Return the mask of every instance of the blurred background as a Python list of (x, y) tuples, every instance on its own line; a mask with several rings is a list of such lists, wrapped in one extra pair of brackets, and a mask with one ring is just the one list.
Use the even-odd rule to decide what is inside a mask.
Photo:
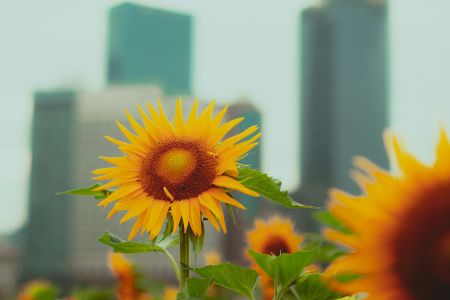
[[(241, 115), (247, 118), (242, 127), (259, 123), (264, 133), (261, 145), (244, 161), (282, 180), (284, 186), (298, 202), (322, 206), (329, 187), (336, 186), (356, 193), (356, 188), (349, 178), (352, 157), (363, 154), (384, 167), (389, 168), (382, 144), (382, 131), (389, 127), (402, 136), (411, 150), (423, 160), (431, 162), (439, 124), (450, 125), (450, 25), (448, 1), (314, 0), (255, 1), (147, 0), (128, 2), (103, 0), (93, 1), (42, 0), (33, 2), (17, 1), (2, 2), (0, 12), (0, 124), (3, 134), (0, 140), (2, 208), (0, 212), (0, 298), (13, 293), (20, 284), (34, 278), (47, 278), (68, 289), (76, 285), (107, 285), (112, 279), (105, 263), (106, 248), (95, 240), (105, 229), (126, 237), (127, 226), (117, 227), (118, 220), (104, 221), (107, 212), (97, 208), (94, 199), (72, 199), (55, 193), (91, 184), (90, 170), (103, 165), (95, 158), (100, 155), (114, 155), (116, 150), (103, 139), (104, 135), (120, 136), (112, 121), (124, 118), (123, 109), (133, 109), (136, 104), (161, 98), (171, 112), (175, 98), (184, 97), (186, 109), (196, 96), (204, 103), (215, 97), (219, 107), (231, 103), (230, 117)], [(208, 230), (208, 247), (222, 251), (225, 257), (240, 260), (245, 233), (255, 216), (266, 215), (274, 209), (264, 201), (243, 199), (250, 208), (248, 213), (238, 215), (242, 226), (224, 238)], [(172, 280), (166, 261), (136, 256), (136, 261), (145, 262), (154, 277)], [(289, 212), (301, 230), (318, 230), (304, 212)]]

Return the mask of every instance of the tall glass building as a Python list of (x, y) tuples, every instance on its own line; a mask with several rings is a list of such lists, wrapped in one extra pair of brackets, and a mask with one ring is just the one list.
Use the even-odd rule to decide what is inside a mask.
[[(262, 209), (262, 200), (240, 193), (234, 193), (233, 197), (241, 202), (246, 208), (245, 213), (241, 213), (237, 208), (236, 213), (236, 220), (238, 227), (234, 226), (232, 218), (228, 218), (227, 223), (229, 224), (227, 237), (223, 242), (223, 252), (227, 259), (235, 263), (247, 263), (241, 254), (245, 252), (245, 244), (241, 242), (245, 239), (245, 229), (252, 226), (254, 217), (259, 214)], [(260, 129), (256, 132), (261, 132), (262, 122), (262, 113), (250, 101), (242, 100), (230, 105), (227, 114), (229, 120), (241, 117), (245, 118), (229, 135), (233, 135), (243, 131), (249, 127), (257, 124)], [(261, 169), (262, 151), (262, 139), (258, 139), (259, 144), (248, 153), (243, 159), (238, 162), (248, 165), (252, 168)]]
[(107, 79), (109, 84), (125, 84), (148, 83), (159, 85), (167, 93), (187, 94), (191, 93), (192, 63), (192, 16), (129, 3), (124, 3), (112, 8), (109, 13), (109, 38), (107, 70)]
[(305, 203), (319, 206), (323, 206), (329, 187), (338, 187), (350, 192), (358, 192), (357, 188), (350, 178), (353, 156), (362, 155), (387, 168), (387, 161), (382, 140), (382, 134), (388, 123), (388, 66), (387, 5), (380, 1), (346, 0), (330, 0), (319, 6), (309, 8), (302, 12), (300, 24), (301, 32), (301, 60), (300, 64), (301, 78), (301, 170), (302, 184), (297, 196)]
[(67, 233), (69, 229), (66, 221), (69, 215), (69, 202), (66, 196), (57, 196), (57, 192), (68, 190), (71, 186), (71, 158), (74, 153), (73, 148), (73, 122), (74, 104), (76, 93), (72, 91), (56, 91), (52, 92), (39, 92), (34, 95), (34, 107), (32, 129), (32, 142), (31, 146), (32, 154), (31, 174), (29, 196), (28, 221), (26, 225), (21, 271), (21, 281), (44, 277), (61, 282), (66, 282), (68, 274), (67, 259), (69, 248)]

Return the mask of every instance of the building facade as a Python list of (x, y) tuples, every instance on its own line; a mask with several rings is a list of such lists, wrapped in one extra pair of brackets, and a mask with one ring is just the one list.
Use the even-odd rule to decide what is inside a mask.
[(24, 254), (21, 265), (21, 280), (24, 281), (45, 275), (49, 279), (57, 279), (64, 282), (68, 275), (66, 266), (68, 250), (67, 221), (69, 205), (68, 196), (59, 196), (55, 193), (67, 190), (71, 187), (71, 172), (73, 148), (72, 130), (74, 125), (74, 103), (76, 95), (74, 91), (55, 91), (53, 92), (39, 92), (34, 95), (34, 107), (32, 127), (32, 141), (31, 145), (32, 159), (29, 193), (28, 220), (25, 231), (24, 248)]
[(178, 93), (187, 94), (191, 92), (192, 78), (192, 16), (129, 3), (125, 3), (113, 7), (109, 13), (109, 24), (107, 78), (109, 84), (142, 84), (146, 83), (158, 85), (167, 93)]
[(301, 31), (301, 153), (301, 189), (296, 194), (304, 203), (323, 206), (327, 196), (327, 190), (331, 187), (337, 187), (352, 192), (358, 192), (357, 187), (351, 179), (352, 158), (357, 155), (365, 156), (383, 167), (388, 167), (382, 140), (382, 134), (388, 123), (388, 76), (389, 72), (388, 65), (387, 6), (382, 2), (355, 0), (330, 0), (319, 6), (310, 8), (302, 12), (300, 25)]

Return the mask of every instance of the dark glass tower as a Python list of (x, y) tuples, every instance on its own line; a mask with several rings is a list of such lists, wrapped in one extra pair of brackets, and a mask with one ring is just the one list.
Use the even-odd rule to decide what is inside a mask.
[(189, 93), (191, 89), (191, 62), (192, 18), (187, 15), (162, 10), (128, 3), (112, 7), (109, 14), (109, 37), (107, 73), (108, 83), (113, 84), (132, 84), (147, 83), (158, 84), (168, 93)]
[(21, 269), (21, 281), (44, 277), (64, 285), (69, 275), (67, 271), (68, 233), (69, 202), (66, 196), (58, 196), (56, 193), (70, 189), (72, 143), (71, 130), (73, 119), (75, 93), (71, 91), (62, 91), (58, 92), (39, 92), (34, 95), (34, 110), (32, 128), (32, 158), (30, 182), (28, 220), (25, 231), (25, 237), (24, 252)]
[[(259, 199), (239, 193), (233, 193), (233, 197), (243, 204), (246, 208), (245, 214), (235, 209), (237, 226), (234, 225), (232, 220), (228, 217), (227, 224), (229, 224), (227, 238), (223, 240), (223, 249), (226, 259), (230, 260), (234, 262), (243, 264), (247, 263), (241, 254), (245, 252), (245, 243), (241, 243), (245, 238), (245, 229), (253, 226), (253, 220), (260, 212), (263, 201)], [(251, 102), (243, 100), (231, 105), (228, 110), (227, 115), (229, 119), (244, 117), (244, 119), (229, 135), (233, 135), (243, 131), (249, 127), (257, 124), (259, 128), (258, 132), (262, 132), (262, 116), (260, 111)], [(262, 139), (258, 139), (259, 144), (248, 153), (243, 159), (238, 162), (248, 165), (252, 168), (257, 169), (261, 169), (262, 155), (261, 147)]]
[(362, 155), (387, 168), (387, 160), (382, 141), (382, 133), (388, 123), (388, 65), (387, 6), (380, 1), (348, 0), (331, 0), (320, 6), (307, 9), (301, 14), (301, 46), (302, 52), (300, 68), (301, 72), (301, 147), (302, 151), (301, 168), (302, 181), (301, 188), (297, 195), (305, 203), (322, 206), (327, 196), (327, 190), (331, 187), (338, 187), (350, 192), (359, 192), (349, 176), (352, 165), (352, 158), (357, 155)]

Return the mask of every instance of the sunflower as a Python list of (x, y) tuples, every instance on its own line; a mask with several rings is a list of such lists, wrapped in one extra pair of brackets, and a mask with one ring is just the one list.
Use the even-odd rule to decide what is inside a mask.
[(179, 289), (175, 287), (169, 286), (170, 287), (165, 287), (164, 290), (163, 300), (176, 300), (177, 298), (178, 291)]
[(226, 203), (245, 210), (243, 205), (231, 197), (228, 192), (234, 190), (257, 198), (258, 193), (248, 189), (235, 179), (238, 174), (237, 163), (250, 150), (256, 146), (260, 132), (245, 140), (258, 130), (258, 126), (252, 126), (234, 136), (223, 138), (244, 119), (237, 118), (222, 124), (227, 108), (227, 106), (213, 117), (214, 102), (211, 103), (197, 116), (198, 101), (194, 102), (192, 109), (185, 122), (183, 115), (181, 98), (176, 103), (175, 117), (171, 123), (168, 119), (159, 100), (158, 111), (148, 103), (149, 116), (141, 106), (137, 106), (143, 122), (142, 126), (127, 111), (126, 114), (134, 134), (118, 121), (117, 125), (129, 142), (120, 141), (111, 137), (105, 138), (116, 145), (125, 154), (120, 157), (100, 157), (114, 166), (93, 171), (95, 180), (112, 180), (98, 189), (118, 188), (98, 204), (104, 206), (116, 201), (108, 217), (119, 211), (126, 211), (120, 222), (122, 223), (133, 218), (136, 220), (128, 238), (132, 239), (139, 231), (149, 233), (152, 239), (158, 235), (167, 216), (173, 218), (175, 233), (180, 223), (186, 232), (189, 227), (196, 236), (202, 235), (202, 214), (219, 232), (219, 226), (226, 233), (225, 221), (221, 203)]
[(20, 293), (17, 297), (18, 300), (27, 300), (50, 299), (57, 299), (57, 290), (55, 286), (51, 283), (45, 280), (35, 280), (27, 283), (22, 289)]
[(117, 278), (118, 282), (116, 293), (119, 300), (150, 300), (152, 299), (150, 295), (146, 293), (141, 291), (137, 286), (137, 277), (132, 263), (125, 258), (122, 254), (118, 253), (110, 253), (109, 258), (109, 265), (114, 274)]
[[(274, 216), (266, 222), (260, 219), (255, 219), (255, 228), (247, 233), (247, 242), (249, 248), (257, 252), (272, 255), (279, 255), (285, 253), (293, 253), (300, 250), (300, 245), (305, 238), (301, 235), (297, 234), (294, 229), (294, 223), (289, 219), (278, 216)], [(273, 282), (257, 264), (251, 259), (252, 263), (251, 267), (257, 271), (261, 276), (261, 283), (265, 300), (266, 299), (272, 299), (274, 293)], [(249, 259), (251, 258), (247, 255)]]
[[(366, 292), (370, 299), (401, 300), (424, 299), (450, 299), (450, 145), (446, 133), (442, 130), (436, 152), (436, 161), (430, 166), (423, 164), (406, 151), (396, 137), (386, 135), (386, 144), (391, 156), (391, 162), (396, 161), (400, 174), (388, 173), (362, 157), (355, 159), (355, 165), (361, 170), (354, 173), (354, 178), (364, 192), (362, 196), (353, 196), (337, 190), (331, 190), (330, 195), (329, 209), (333, 215), (347, 227), (351, 233), (345, 233), (327, 229), (325, 233), (328, 238), (349, 248), (349, 254), (335, 260), (327, 271), (327, 278), (332, 278), (332, 286), (344, 292), (351, 293)], [(357, 275), (359, 279), (343, 282), (338, 280), (340, 275)]]
[(221, 263), (222, 261), (222, 256), (219, 252), (215, 251), (209, 251), (204, 253), (204, 257), (205, 265), (216, 265)]

